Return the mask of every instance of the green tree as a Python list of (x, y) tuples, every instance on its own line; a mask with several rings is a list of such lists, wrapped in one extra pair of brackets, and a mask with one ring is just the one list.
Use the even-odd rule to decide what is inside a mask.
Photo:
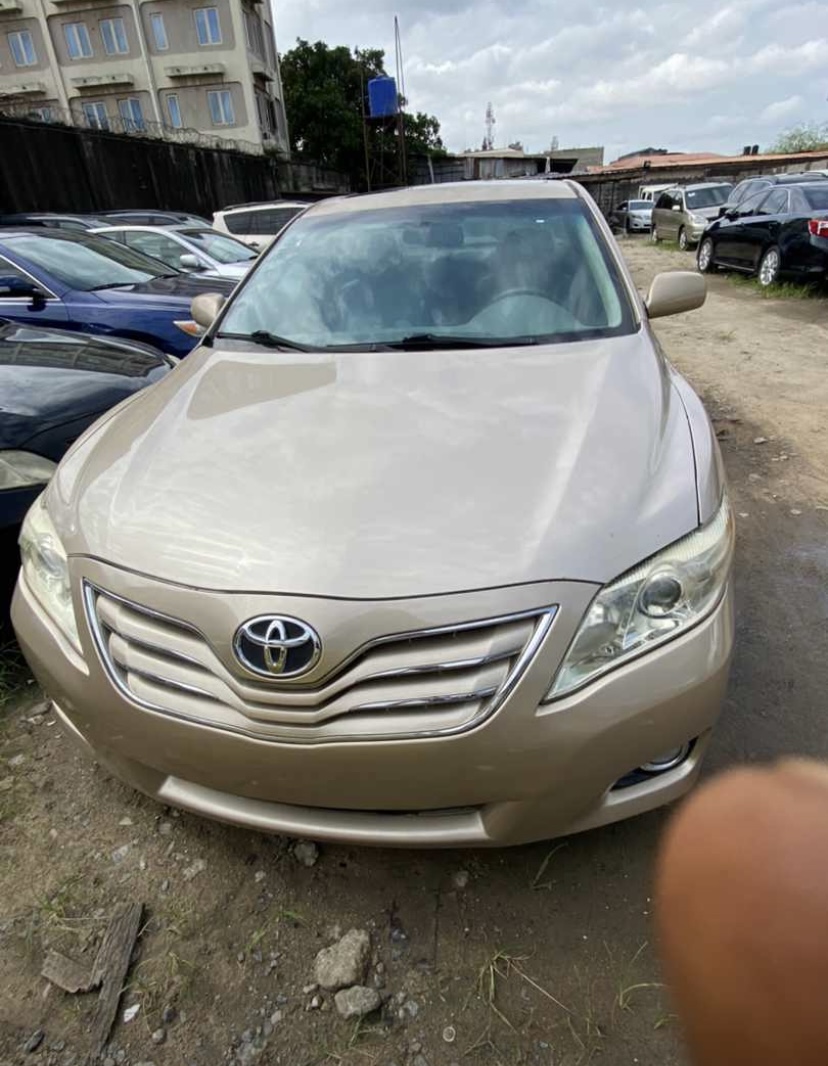
[(800, 124), (781, 133), (767, 151), (774, 153), (786, 154), (824, 149), (828, 149), (828, 123), (817, 123), (813, 122)]
[[(284, 55), (281, 65), (285, 99), (292, 148), (298, 155), (348, 175), (354, 188), (364, 188), (366, 183), (363, 108), (368, 81), (386, 74), (384, 51), (375, 49), (349, 51), (345, 46), (331, 47), (320, 41), (313, 44), (299, 38), (295, 47)], [(443, 152), (439, 121), (434, 117), (419, 113), (413, 115), (406, 112), (404, 118), (408, 153)], [(368, 140), (371, 154), (394, 152), (395, 134), (374, 135)]]

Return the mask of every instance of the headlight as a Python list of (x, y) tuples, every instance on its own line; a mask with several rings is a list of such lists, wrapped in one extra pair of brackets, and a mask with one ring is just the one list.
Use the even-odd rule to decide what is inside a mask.
[(76, 647), (80, 647), (77, 625), (72, 601), (66, 553), (49, 516), (45, 502), (45, 494), (41, 494), (29, 511), (23, 523), (19, 540), (21, 552), (23, 573), (28, 586), (47, 612)]
[(704, 227), (708, 225), (709, 220), (703, 216), (692, 214), (690, 217), (694, 225)]
[(7, 450), (0, 452), (0, 490), (24, 488), (48, 483), (57, 465), (50, 460), (35, 454), (22, 451)]
[(717, 606), (726, 587), (733, 553), (734, 525), (726, 495), (718, 513), (708, 525), (689, 535), (606, 587), (596, 597), (567, 653), (545, 702), (557, 699), (590, 682), (630, 659), (667, 642), (695, 625)]

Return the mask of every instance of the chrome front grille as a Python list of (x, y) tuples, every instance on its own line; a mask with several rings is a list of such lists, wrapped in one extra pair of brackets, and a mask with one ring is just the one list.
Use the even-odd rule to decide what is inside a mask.
[(305, 743), (447, 734), (465, 731), (494, 713), (512, 691), (549, 630), (556, 612), (554, 607), (494, 619), (383, 637), (366, 644), (313, 688), (247, 680), (227, 668), (204, 636), (194, 627), (85, 583), (84, 596), (89, 625), (102, 663), (115, 686), (134, 703), (165, 714), (264, 739)]

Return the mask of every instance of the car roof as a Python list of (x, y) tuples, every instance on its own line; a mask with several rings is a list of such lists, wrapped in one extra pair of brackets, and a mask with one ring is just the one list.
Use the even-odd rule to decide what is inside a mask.
[(233, 212), (240, 211), (248, 211), (264, 210), (278, 208), (294, 208), (305, 209), (312, 205), (302, 202), (275, 200), (232, 205), (216, 212), (216, 215), (222, 215)]
[(734, 184), (725, 180), (720, 181), (715, 181), (692, 183), (685, 185), (675, 187), (684, 191), (693, 190), (697, 190), (709, 188), (718, 188), (724, 186), (731, 186)]
[(150, 224), (132, 223), (123, 223), (119, 224), (110, 224), (97, 228), (92, 232), (99, 233), (116, 230), (121, 231), (136, 232), (147, 231), (162, 234), (171, 234), (200, 229), (205, 230), (211, 229), (206, 226), (198, 227), (191, 223), (180, 223), (170, 226), (159, 226)]
[(320, 202), (310, 207), (308, 213), (313, 216), (350, 213), (387, 208), (427, 205), (525, 200), (570, 199), (582, 198), (584, 194), (575, 183), (564, 179), (552, 181), (503, 180), (447, 183), (419, 186), (359, 196), (335, 198)]

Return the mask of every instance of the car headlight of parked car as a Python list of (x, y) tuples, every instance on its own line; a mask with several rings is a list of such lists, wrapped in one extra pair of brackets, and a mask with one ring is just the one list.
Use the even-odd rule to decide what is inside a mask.
[(710, 523), (682, 539), (604, 588), (595, 599), (567, 653), (545, 702), (561, 698), (629, 660), (665, 643), (691, 628), (712, 612), (721, 600), (727, 584), (734, 545), (734, 524), (726, 494), (719, 510)]
[(32, 453), (14, 450), (0, 451), (0, 490), (25, 488), (48, 483), (56, 467), (55, 463), (48, 459)]
[(691, 214), (690, 217), (691, 221), (695, 226), (700, 227), (706, 227), (710, 221), (703, 216), (695, 214)]
[(80, 647), (77, 623), (73, 606), (66, 553), (48, 513), (44, 492), (32, 506), (23, 523), (19, 540), (21, 553), (23, 573), (26, 583), (43, 607), (66, 636), (76, 647)]

